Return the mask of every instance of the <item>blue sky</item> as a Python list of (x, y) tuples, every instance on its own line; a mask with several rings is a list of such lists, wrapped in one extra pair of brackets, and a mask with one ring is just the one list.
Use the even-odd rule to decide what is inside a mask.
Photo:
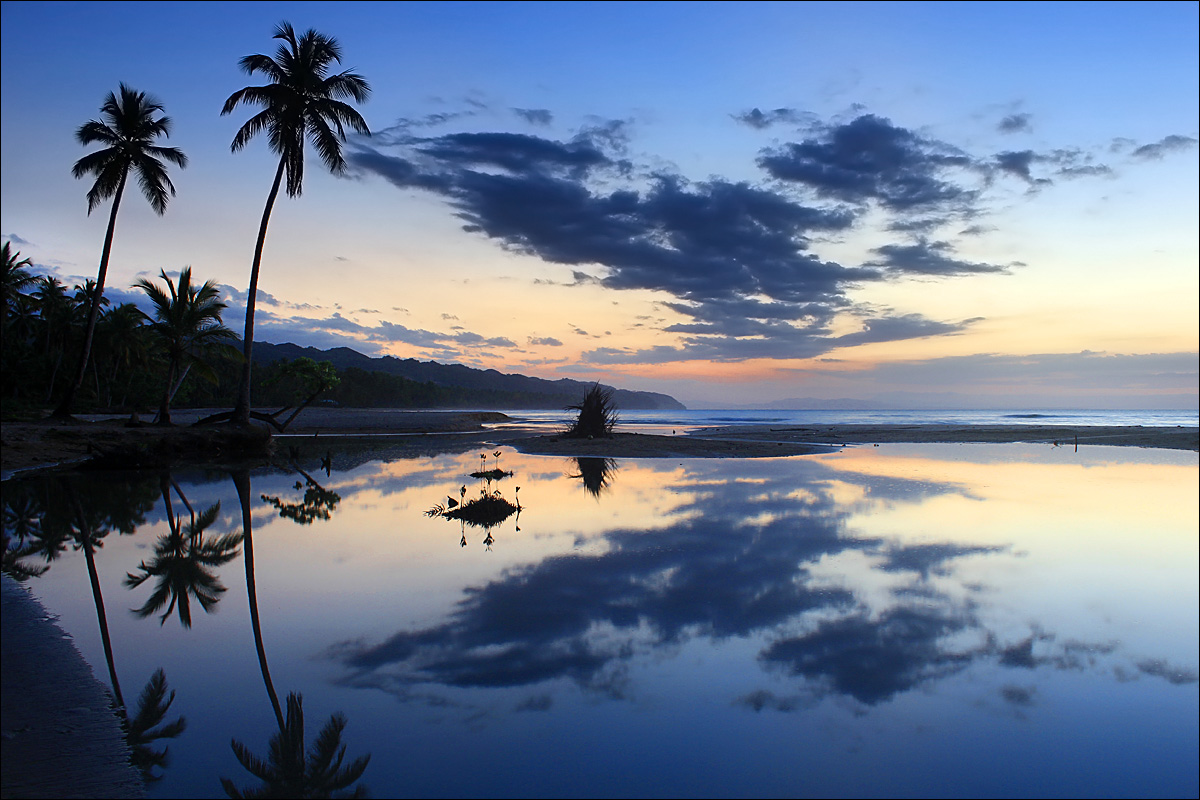
[(2, 235), (40, 267), (71, 284), (95, 275), (108, 207), (86, 216), (86, 182), (73, 180), (69, 167), (86, 152), (72, 137), (120, 81), (158, 97), (175, 124), (168, 143), (187, 152), (190, 166), (170, 172), (178, 193), (161, 219), (135, 194), (122, 203), (108, 284), (117, 300), (137, 278), (187, 267), (226, 286), (228, 324), (239, 329), (255, 235), (276, 161), (262, 140), (233, 155), (229, 143), (252, 109), (218, 115), (228, 95), (261, 79), (238, 71), (242, 55), (274, 52), (273, 29), (282, 20), (338, 38), (346, 67), (368, 78), (373, 96), (359, 108), (375, 135), (347, 142), (348, 176), (329, 176), (310, 152), (302, 197), (276, 203), (264, 257), (256, 330), (258, 340), (331, 346), (667, 392), (691, 406), (839, 397), (989, 406), (1054, 405), (1195, 407), (1198, 381), (1198, 5), (1190, 3), (5, 3), (3, 8)]

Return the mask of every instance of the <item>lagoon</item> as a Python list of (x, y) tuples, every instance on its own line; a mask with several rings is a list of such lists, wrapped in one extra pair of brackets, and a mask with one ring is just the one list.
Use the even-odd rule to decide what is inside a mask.
[[(247, 471), (54, 476), (4, 482), (5, 525), (13, 546), (24, 523), (28, 542), (58, 554), (28, 586), (71, 636), (98, 678), (111, 683), (85, 551), (63, 535), (75, 500), (99, 544), (93, 553), (117, 680), (129, 705), (158, 668), (177, 695), (166, 718), (187, 717), (148, 796), (219, 796), (222, 776), (243, 789), (259, 784), (233, 756), (232, 738), (264, 758), (277, 723), (269, 691), (302, 694), (308, 742), (334, 713), (345, 714), (346, 761), (371, 754), (360, 783), (377, 796), (1086, 796), (1196, 796), (1198, 789), (1198, 465), (1196, 452), (1013, 444), (883, 445), (788, 458), (586, 460), (474, 450), (388, 460), (334, 451), (326, 472), (314, 451), (291, 465)], [(223, 588), (206, 612), (193, 596), (186, 628), (176, 603), (139, 618), (159, 579), (125, 585), (172, 535), (169, 517), (212, 519), (196, 539), (212, 542), (244, 531), (237, 480), (248, 503), (250, 538), (225, 548), (229, 560), (208, 570)], [(425, 512), (484, 492), (520, 502), (520, 511), (486, 529)], [(513, 473), (491, 482), (469, 476), (482, 467)], [(253, 586), (260, 630), (255, 633), (248, 588)], [(22, 563), (46, 566), (36, 552)]]

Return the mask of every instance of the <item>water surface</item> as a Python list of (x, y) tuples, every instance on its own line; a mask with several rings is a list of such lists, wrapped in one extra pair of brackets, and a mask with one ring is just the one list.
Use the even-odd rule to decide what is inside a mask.
[[(169, 747), (170, 764), (151, 767), (150, 796), (214, 796), (223, 777), (245, 789), (259, 784), (234, 756), (231, 738), (265, 759), (288, 693), (300, 693), (309, 744), (334, 713), (345, 714), (346, 762), (371, 754), (360, 780), (375, 796), (738, 796), (1197, 795), (1198, 466), (1196, 453), (1096, 447), (1079, 452), (1035, 445), (884, 445), (788, 459), (581, 461), (492, 451), (384, 461), (334, 454), (327, 473), (317, 452), (293, 465), (238, 474), (185, 472), (8, 481), (3, 486), (8, 547), (34, 550), (20, 563), (46, 571), (26, 583), (68, 631), (100, 680), (116, 681), (129, 707), (158, 668), (176, 695), (163, 722), (186, 717), (186, 730), (152, 745)], [(521, 506), (488, 528), (425, 513), (486, 494)], [(513, 473), (489, 482), (469, 474), (492, 468)]]

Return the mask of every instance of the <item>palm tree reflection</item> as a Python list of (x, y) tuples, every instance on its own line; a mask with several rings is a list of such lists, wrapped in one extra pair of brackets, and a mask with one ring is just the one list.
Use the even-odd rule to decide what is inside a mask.
[(350, 793), (343, 792), (363, 775), (370, 758), (370, 753), (343, 767), (346, 747), (340, 740), (347, 719), (340, 713), (333, 714), (319, 733), (311, 748), (305, 751), (302, 696), (292, 692), (287, 699), (287, 721), (271, 738), (268, 747), (269, 755), (265, 761), (254, 754), (243, 744), (235, 739), (230, 742), (235, 755), (244, 768), (263, 782), (263, 786), (250, 790), (240, 790), (230, 779), (222, 777), (221, 784), (231, 798), (268, 797), (291, 798), (366, 797), (366, 788), (360, 784)]
[[(204, 533), (216, 520), (220, 507), (219, 501), (197, 515), (180, 488), (167, 474), (161, 478), (161, 489), (170, 533), (159, 538), (155, 546), (155, 556), (149, 563), (142, 561), (136, 574), (128, 573), (123, 584), (129, 589), (136, 588), (152, 576), (157, 579), (154, 590), (144, 604), (133, 612), (143, 619), (167, 606), (160, 618), (161, 625), (176, 609), (182, 626), (189, 629), (192, 623), (190, 597), (194, 597), (204, 610), (210, 613), (226, 590), (212, 570), (230, 561), (237, 556), (243, 538), (241, 533), (226, 534), (213, 538), (205, 538)], [(173, 512), (170, 496), (172, 487), (189, 512), (191, 517), (185, 525)]]
[(109, 531), (94, 528), (73, 486), (64, 480), (63, 485), (76, 521), (76, 538), (78, 545), (84, 552), (114, 699), (114, 710), (120, 721), (130, 753), (130, 762), (140, 770), (145, 783), (161, 780), (161, 775), (154, 773), (154, 767), (165, 768), (169, 762), (168, 748), (156, 749), (150, 744), (158, 739), (177, 738), (186, 728), (186, 720), (183, 716), (173, 722), (160, 727), (175, 697), (174, 691), (168, 692), (165, 672), (160, 668), (155, 672), (140, 695), (136, 715), (130, 719), (119, 683), (104, 604), (95, 561), (95, 551)]
[(287, 698), (287, 714), (285, 719), (270, 673), (263, 641), (255, 583), (250, 474), (248, 470), (239, 470), (231, 474), (237, 490), (242, 513), (244, 553), (248, 598), (254, 639), (264, 683), (278, 727), (268, 744), (268, 757), (264, 762), (236, 739), (231, 739), (231, 746), (240, 763), (253, 775), (263, 781), (263, 786), (248, 790), (239, 789), (228, 777), (219, 779), (227, 794), (232, 798), (251, 797), (309, 798), (346, 796), (366, 797), (365, 786), (357, 786), (351, 794), (342, 792), (361, 777), (371, 756), (360, 757), (346, 767), (342, 766), (346, 749), (341, 743), (341, 734), (347, 721), (340, 712), (333, 714), (320, 732), (312, 748), (305, 752), (302, 695), (291, 692)]

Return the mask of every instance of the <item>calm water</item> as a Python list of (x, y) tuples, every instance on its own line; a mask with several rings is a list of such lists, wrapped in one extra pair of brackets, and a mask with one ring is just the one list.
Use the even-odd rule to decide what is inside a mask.
[[(2, 486), (7, 534), (57, 556), (27, 584), (69, 633), (102, 682), (111, 681), (96, 608), (103, 602), (116, 678), (129, 706), (160, 667), (176, 697), (164, 721), (186, 716), (187, 730), (167, 740), (171, 759), (149, 791), (152, 797), (220, 795), (222, 776), (247, 789), (259, 784), (233, 755), (231, 738), (264, 759), (277, 724), (268, 684), (285, 708), (289, 692), (301, 693), (308, 743), (335, 712), (345, 714), (346, 762), (371, 754), (361, 781), (376, 796), (964, 796), (1196, 796), (1198, 791), (1198, 454), (1095, 446), (1081, 451), (1026, 445), (886, 445), (790, 459), (593, 461), (471, 452), (385, 462), (335, 453), (328, 476), (315, 455), (292, 469), (8, 481)], [(478, 499), (486, 492), (522, 506), (488, 529), (425, 513), (437, 504)], [(212, 597), (207, 610), (191, 595), (189, 629), (171, 599), (189, 585)], [(496, 467), (512, 474), (489, 484), (469, 473)], [(160, 589), (162, 604), (143, 619), (134, 613)], [(239, 480), (248, 506), (250, 536), (244, 540)], [(260, 632), (252, 624), (249, 586), (254, 586)], [(83, 527), (97, 547), (80, 548)], [(22, 563), (46, 566), (38, 552)]]
[[(647, 433), (660, 433), (670, 429), (682, 431), (711, 426), (768, 425), (784, 427), (811, 425), (866, 424), (1042, 425), (1093, 425), (1171, 427), (1195, 427), (1200, 425), (1200, 413), (1196, 409), (1164, 410), (1059, 409), (999, 410), (876, 410), (864, 411), (828, 410), (730, 410), (691, 409), (683, 411), (620, 411), (620, 430)], [(560, 429), (569, 421), (569, 414), (559, 411), (537, 411), (518, 410), (505, 412), (518, 421), (544, 427)]]

